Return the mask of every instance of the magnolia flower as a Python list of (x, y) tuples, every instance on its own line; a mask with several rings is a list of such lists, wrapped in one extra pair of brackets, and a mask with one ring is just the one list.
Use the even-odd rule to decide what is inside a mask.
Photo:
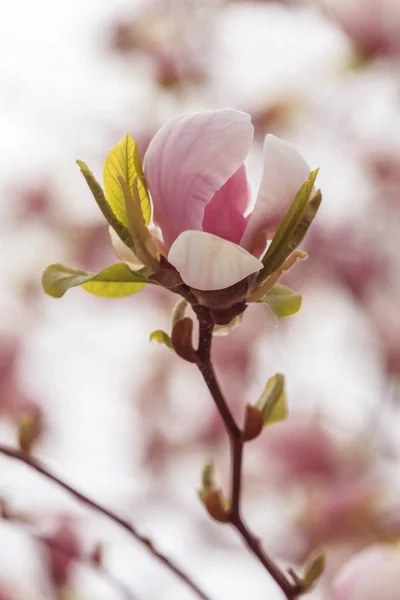
[(342, 569), (334, 583), (332, 600), (395, 600), (399, 599), (400, 579), (400, 553), (398, 549), (390, 546), (376, 545), (361, 552)]
[[(254, 129), (248, 114), (230, 109), (179, 115), (162, 127), (151, 141), (144, 158), (143, 168), (153, 205), (153, 218), (162, 235), (162, 243), (158, 239), (157, 248), (179, 272), (184, 283), (197, 290), (208, 291), (225, 289), (258, 272), (263, 265), (259, 258), (300, 188), (309, 177), (310, 169), (305, 160), (292, 145), (271, 135), (266, 136), (264, 144), (264, 166), (262, 179), (254, 209), (248, 216), (250, 193), (244, 162), (253, 142)], [(137, 258), (112, 235), (116, 253), (131, 267), (137, 266)]]

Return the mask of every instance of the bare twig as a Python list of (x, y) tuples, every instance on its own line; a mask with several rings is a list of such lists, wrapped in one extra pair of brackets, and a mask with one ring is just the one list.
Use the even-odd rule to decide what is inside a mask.
[(78, 491), (73, 487), (62, 480), (37, 461), (19, 451), (4, 445), (0, 445), (0, 454), (16, 460), (26, 465), (54, 483), (66, 491), (80, 502), (95, 511), (103, 515), (121, 527), (126, 531), (141, 544), (146, 547), (147, 551), (151, 554), (196, 594), (201, 600), (211, 600), (187, 574), (169, 558), (164, 555), (155, 547), (150, 539), (138, 532), (136, 528), (127, 521), (115, 514), (110, 510), (94, 501)]
[(259, 539), (250, 530), (241, 514), (242, 466), (244, 439), (242, 430), (237, 424), (225, 399), (220, 387), (214, 371), (211, 359), (211, 351), (213, 324), (211, 318), (203, 313), (198, 313), (199, 325), (199, 342), (196, 357), (196, 363), (210, 392), (223, 421), (230, 440), (231, 452), (231, 495), (230, 499), (231, 507), (229, 516), (231, 525), (235, 528), (248, 548), (257, 558), (279, 586), (288, 600), (295, 600), (301, 592), (299, 585), (295, 581), (291, 581), (266, 553), (263, 548)]

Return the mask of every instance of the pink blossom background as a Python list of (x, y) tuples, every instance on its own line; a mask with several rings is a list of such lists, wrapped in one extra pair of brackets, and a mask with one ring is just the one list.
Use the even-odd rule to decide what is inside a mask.
[[(45, 296), (40, 287), (41, 272), (48, 263), (63, 262), (95, 270), (115, 262), (105, 226), (74, 161), (84, 159), (99, 177), (107, 151), (129, 130), (143, 149), (161, 124), (179, 112), (229, 106), (252, 113), (259, 139), (250, 156), (247, 170), (255, 193), (261, 176), (263, 135), (270, 131), (296, 144), (318, 174), (325, 201), (304, 246), (311, 256), (289, 276), (288, 283), (304, 295), (302, 312), (276, 326), (272, 317), (262, 305), (248, 310), (241, 329), (216, 341), (216, 363), (229, 400), (238, 414), (246, 401), (256, 401), (268, 377), (279, 371), (286, 374), (289, 407), (294, 416), (321, 420), (338, 445), (353, 444), (382, 484), (382, 497), (398, 505), (399, 459), (398, 373), (400, 369), (399, 271), (400, 265), (400, 55), (392, 46), (366, 47), (317, 2), (94, 0), (61, 2), (14, 0), (0, 19), (0, 217), (0, 329), (0, 441), (16, 445), (16, 424), (22, 413), (38, 411), (43, 431), (35, 454), (74, 486), (131, 520), (189, 572), (217, 600), (279, 600), (283, 596), (241, 544), (234, 532), (210, 521), (196, 496), (203, 459), (214, 456), (221, 481), (227, 483), (227, 442), (206, 388), (192, 365), (184, 364), (165, 348), (149, 342), (150, 331), (168, 328), (172, 300), (166, 292), (144, 291), (128, 300), (101, 300), (75, 288), (59, 301)], [(114, 526), (79, 505), (26, 468), (0, 458), (0, 497), (35, 520), (31, 527), (1, 522), (0, 598), (27, 600), (60, 599), (51, 580), (46, 554), (31, 534), (54, 531), (68, 513), (84, 550), (103, 540), (107, 568), (128, 585), (137, 600), (187, 600), (193, 595)], [(293, 506), (300, 496), (277, 487), (273, 452), (262, 442), (249, 446), (245, 464), (245, 504), (247, 516), (271, 553), (289, 562), (300, 561), (305, 548)], [(77, 563), (68, 572), (68, 600), (117, 600), (122, 594), (94, 570)], [(344, 544), (327, 536), (326, 543), (334, 556), (345, 555)], [(313, 598), (329, 598), (329, 585), (322, 584), (313, 593)]]

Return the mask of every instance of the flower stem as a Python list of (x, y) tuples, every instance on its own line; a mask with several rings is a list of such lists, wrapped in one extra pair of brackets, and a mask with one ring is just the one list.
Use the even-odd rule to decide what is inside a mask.
[(188, 587), (202, 600), (211, 600), (187, 574), (169, 558), (163, 554), (155, 547), (150, 539), (138, 532), (136, 528), (127, 521), (115, 514), (110, 510), (84, 495), (73, 487), (65, 482), (39, 462), (24, 454), (19, 451), (4, 445), (0, 445), (0, 454), (16, 460), (26, 465), (54, 483), (63, 489), (83, 504), (95, 511), (103, 515), (121, 527), (146, 548), (151, 554)]
[(295, 600), (300, 594), (299, 584), (290, 580), (285, 574), (265, 552), (258, 537), (252, 533), (241, 514), (242, 469), (244, 442), (243, 432), (236, 422), (221, 390), (212, 363), (211, 354), (213, 323), (210, 317), (206, 313), (198, 312), (199, 326), (199, 338), (198, 349), (196, 353), (196, 363), (209, 390), (224, 424), (230, 441), (231, 455), (231, 489), (229, 521), (240, 535), (243, 541), (250, 551), (260, 562), (282, 590), (288, 600)]

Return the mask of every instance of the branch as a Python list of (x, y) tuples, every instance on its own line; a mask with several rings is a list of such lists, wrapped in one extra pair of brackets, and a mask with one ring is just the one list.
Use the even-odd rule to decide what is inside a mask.
[(211, 318), (203, 313), (198, 313), (199, 325), (199, 342), (196, 354), (196, 363), (210, 392), (223, 421), (230, 440), (231, 452), (231, 489), (229, 521), (241, 536), (243, 541), (252, 553), (261, 563), (282, 590), (288, 600), (295, 600), (301, 591), (298, 583), (290, 581), (287, 577), (266, 553), (263, 548), (259, 539), (252, 533), (241, 514), (242, 466), (244, 440), (242, 431), (236, 422), (224, 397), (215, 374), (211, 359), (211, 351), (213, 324)]
[(56, 476), (40, 463), (17, 450), (0, 444), (0, 454), (16, 460), (26, 465), (54, 483), (66, 491), (80, 502), (95, 511), (103, 515), (121, 527), (146, 548), (149, 553), (150, 553), (197, 595), (201, 600), (211, 600), (186, 573), (171, 560), (155, 548), (151, 540), (137, 531), (135, 527), (128, 522), (101, 505), (87, 497)]

